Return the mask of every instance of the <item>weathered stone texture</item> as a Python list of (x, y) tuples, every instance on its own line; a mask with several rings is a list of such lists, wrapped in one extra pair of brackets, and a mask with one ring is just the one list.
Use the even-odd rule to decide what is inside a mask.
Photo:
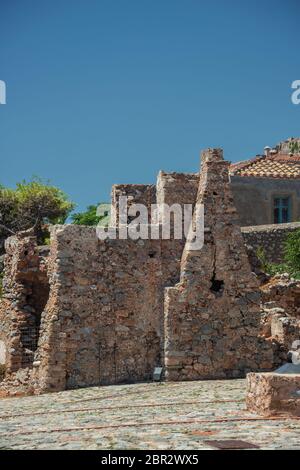
[(202, 249), (198, 251), (185, 248), (182, 259), (180, 283), (165, 290), (165, 355), (166, 375), (169, 380), (211, 378), (241, 377), (249, 370), (268, 369), (272, 364), (272, 352), (269, 344), (259, 337), (260, 325), (260, 294), (255, 276), (251, 271), (240, 230), (236, 224), (237, 216), (229, 186), (228, 163), (224, 161), (221, 150), (207, 150), (202, 157), (202, 168), (197, 203), (204, 205), (205, 240)]
[(171, 172), (171, 173), (160, 171), (157, 178), (157, 182), (156, 186), (157, 190), (157, 204), (168, 204), (170, 207), (174, 204), (178, 204), (182, 206), (185, 204), (191, 204), (194, 206), (196, 199), (199, 183), (199, 173), (191, 174)]
[(295, 223), (278, 224), (242, 227), (241, 229), (245, 244), (252, 246), (255, 252), (259, 249), (263, 249), (267, 261), (271, 263), (281, 263), (283, 260), (283, 253), (284, 243), (288, 234), (300, 229), (300, 222), (293, 222)]
[[(156, 365), (165, 366), (166, 378), (170, 380), (181, 380), (240, 377), (253, 370), (269, 370), (282, 361), (290, 340), (298, 331), (285, 328), (285, 321), (278, 324), (278, 317), (298, 316), (298, 285), (259, 287), (259, 281), (265, 280), (253, 249), (246, 250), (231, 192), (228, 171), (229, 163), (224, 161), (221, 150), (209, 150), (203, 153), (201, 178), (198, 174), (159, 173), (157, 185), (117, 185), (113, 188), (112, 203), (118, 209), (118, 196), (127, 195), (129, 208), (133, 203), (143, 203), (149, 210), (152, 204), (203, 204), (205, 212), (204, 246), (199, 250), (191, 250), (184, 237), (177, 239), (128, 240), (118, 239), (99, 241), (95, 228), (70, 225), (52, 227), (50, 253), (48, 248), (38, 249), (35, 238), (27, 233), (8, 239), (4, 285), (5, 294), (0, 304), (0, 338), (7, 352), (7, 376), (3, 385), (6, 391), (11, 383), (22, 389), (27, 379), (29, 388), (37, 393), (85, 386), (149, 380)], [(164, 210), (158, 223), (161, 234), (161, 224), (169, 216)]]
[[(111, 199), (111, 204), (115, 211), (115, 219), (111, 221), (113, 226), (119, 223), (119, 198), (123, 196), (123, 197), (127, 197), (127, 209), (128, 211), (133, 204), (142, 204), (147, 207), (149, 217), (148, 222), (151, 223), (151, 205), (156, 203), (156, 185), (129, 184), (116, 184), (112, 186)], [(133, 217), (132, 218), (129, 214), (127, 218), (127, 223), (130, 223)]]
[(40, 255), (36, 242), (36, 238), (25, 232), (6, 240), (5, 271), (5, 275), (3, 281), (3, 298), (0, 304), (0, 339), (5, 342), (7, 354), (6, 361), (6, 366), (9, 373), (12, 373), (21, 368), (32, 367), (34, 352), (37, 346), (41, 314), (47, 301), (49, 289), (47, 274), (46, 259)]
[(39, 383), (44, 382), (42, 388), (49, 389), (73, 388), (81, 386), (143, 380), (150, 379), (153, 368), (161, 362), (161, 342), (162, 300), (160, 241), (150, 241), (114, 240), (98, 241), (95, 230), (82, 227), (69, 226), (62, 228), (58, 227), (53, 230), (53, 238), (49, 278), (51, 286), (50, 298), (42, 320), (41, 336), (37, 358)]
[(285, 274), (276, 276), (261, 286), (262, 297), (263, 323), (263, 333), (265, 337), (272, 337), (277, 347), (274, 347), (274, 365), (278, 366), (287, 359), (287, 354), (294, 341), (300, 339), (300, 282), (289, 278), (288, 274)]
[(294, 280), (290, 278), (288, 274), (278, 275), (273, 278), (267, 283), (262, 286), (262, 299), (263, 303), (271, 302), (275, 302), (277, 306), (285, 310), (287, 314), (295, 317), (300, 319), (300, 284), (299, 280)]
[(293, 415), (300, 416), (300, 375), (268, 373), (249, 373), (247, 376), (247, 397), (246, 401), (248, 410), (260, 414), (267, 416), (284, 413), (288, 413)]

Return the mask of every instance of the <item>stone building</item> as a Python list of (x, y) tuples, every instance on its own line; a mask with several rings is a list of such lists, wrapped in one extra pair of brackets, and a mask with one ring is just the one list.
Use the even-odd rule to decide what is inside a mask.
[(231, 183), (235, 204), (239, 214), (241, 226), (247, 226), (286, 223), (300, 221), (300, 138), (296, 139), (289, 139), (279, 144), (273, 149), (266, 147), (264, 155), (258, 155), (254, 158), (249, 160), (237, 163), (231, 165), (230, 170)]
[[(239, 217), (239, 223), (241, 227), (290, 223), (300, 221), (300, 138), (292, 138), (278, 144), (273, 148), (266, 147), (264, 155), (260, 155), (242, 162), (231, 164), (229, 169), (231, 190), (234, 198), (234, 203), (237, 209)], [(193, 203), (196, 197), (199, 181), (199, 173), (192, 174), (170, 173), (160, 172), (157, 181), (157, 186), (153, 185), (114, 185), (113, 190), (113, 199), (125, 194), (134, 202), (151, 203), (164, 201), (169, 204), (180, 203)]]
[(271, 369), (274, 363), (272, 342), (261, 336), (261, 320), (260, 293), (258, 280), (249, 263), (240, 229), (229, 182), (229, 163), (223, 160), (222, 151), (218, 149), (203, 151), (201, 174), (159, 173), (156, 185), (116, 185), (112, 192), (112, 204), (117, 205), (119, 195), (128, 195), (129, 205), (133, 202), (149, 205), (155, 202), (173, 204), (204, 203), (204, 246), (198, 250), (192, 250), (184, 239), (98, 239), (94, 228), (69, 225), (52, 227), (50, 251), (39, 248), (32, 234), (25, 232), (6, 240), (4, 295), (0, 305), (0, 328), (1, 358), (5, 357), (6, 376), (1, 389), (7, 389), (22, 386), (35, 393), (86, 386), (150, 380), (154, 366), (163, 366), (166, 380), (189, 380), (205, 378), (221, 378), (242, 377), (249, 371)]

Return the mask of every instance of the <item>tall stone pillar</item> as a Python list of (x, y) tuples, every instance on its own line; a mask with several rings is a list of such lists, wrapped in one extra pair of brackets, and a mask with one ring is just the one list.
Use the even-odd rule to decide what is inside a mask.
[(260, 294), (256, 277), (251, 271), (244, 245), (229, 184), (229, 162), (224, 161), (222, 149), (209, 149), (203, 152), (197, 202), (204, 205), (204, 244), (201, 249), (194, 250), (186, 243), (181, 262), (181, 273), (180, 282), (173, 287), (165, 289), (165, 356), (166, 378), (170, 380), (187, 380), (241, 377), (251, 370), (267, 369), (272, 367), (272, 351), (270, 346), (259, 337), (260, 321)]

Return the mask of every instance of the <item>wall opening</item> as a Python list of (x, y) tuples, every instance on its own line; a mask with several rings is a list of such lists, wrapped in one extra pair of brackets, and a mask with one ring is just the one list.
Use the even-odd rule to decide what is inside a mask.
[(224, 281), (222, 280), (216, 280), (214, 275), (211, 280), (211, 285), (210, 289), (216, 296), (220, 296), (223, 294), (224, 288)]
[(41, 317), (46, 305), (48, 301), (50, 289), (48, 279), (46, 274), (39, 273), (38, 279), (35, 279), (30, 282), (26, 281), (23, 282), (24, 290), (26, 293), (24, 297), (24, 304), (22, 310), (26, 317), (26, 323), (20, 328), (21, 332), (21, 341), (23, 349), (22, 360), (22, 367), (29, 367), (32, 365), (34, 358), (34, 354), (38, 346), (39, 335), (40, 331)]

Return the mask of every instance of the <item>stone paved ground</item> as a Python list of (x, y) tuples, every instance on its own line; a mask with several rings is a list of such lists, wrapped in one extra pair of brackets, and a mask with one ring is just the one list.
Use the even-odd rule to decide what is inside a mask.
[(211, 447), (203, 441), (213, 439), (241, 439), (256, 444), (265, 449), (300, 449), (300, 419), (290, 419), (285, 417), (267, 420), (249, 413), (245, 409), (245, 380), (233, 380), (231, 381), (206, 381), (167, 383), (159, 384), (154, 383), (90, 388), (33, 397), (0, 399), (0, 449), (192, 449), (207, 449)]

